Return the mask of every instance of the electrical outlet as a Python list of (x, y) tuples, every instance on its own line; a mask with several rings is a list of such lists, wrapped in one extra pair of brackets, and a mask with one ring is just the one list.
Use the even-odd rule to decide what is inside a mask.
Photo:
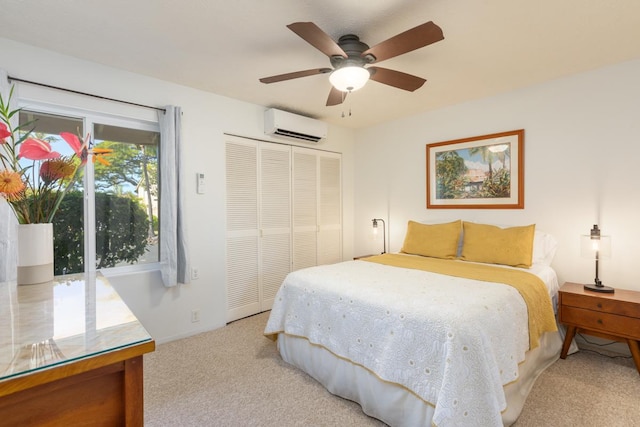
[(193, 309), (191, 313), (191, 322), (194, 323), (199, 322), (200, 320), (200, 310), (198, 309)]
[(196, 267), (192, 267), (191, 272), (191, 278), (192, 280), (196, 280), (199, 279), (199, 269)]

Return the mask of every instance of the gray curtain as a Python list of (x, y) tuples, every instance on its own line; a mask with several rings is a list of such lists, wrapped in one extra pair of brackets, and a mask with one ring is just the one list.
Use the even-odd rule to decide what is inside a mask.
[(159, 121), (161, 137), (160, 144), (160, 259), (163, 284), (167, 287), (173, 287), (179, 283), (186, 284), (190, 282), (190, 269), (187, 251), (183, 204), (183, 184), (181, 176), (181, 107), (167, 106), (165, 112), (159, 111)]
[[(7, 202), (0, 197), (0, 282), (15, 280), (17, 272), (17, 220), (13, 212)], [(7, 72), (0, 69), (0, 92), (6, 103), (10, 90), (10, 85), (8, 79)], [(16, 108), (13, 104), (11, 109)], [(11, 103), (15, 104), (13, 99)]]

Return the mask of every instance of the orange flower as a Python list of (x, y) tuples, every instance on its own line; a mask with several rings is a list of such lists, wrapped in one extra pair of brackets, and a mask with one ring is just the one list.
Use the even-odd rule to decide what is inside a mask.
[(110, 166), (110, 162), (106, 159), (103, 157), (113, 152), (113, 149), (95, 148), (94, 147), (91, 151), (93, 155), (93, 159), (92, 160), (94, 164), (97, 161), (102, 164), (106, 166)]
[(56, 159), (53, 159), (43, 162), (40, 167), (40, 177), (47, 183), (49, 183), (71, 177), (75, 171), (75, 166), (73, 160), (70, 158), (60, 158)]
[(20, 199), (23, 192), (26, 186), (19, 173), (13, 171), (5, 170), (0, 170), (0, 194), (8, 200), (11, 201)]

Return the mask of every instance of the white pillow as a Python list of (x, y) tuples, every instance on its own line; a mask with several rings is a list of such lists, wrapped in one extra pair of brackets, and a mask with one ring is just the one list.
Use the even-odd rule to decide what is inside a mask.
[(549, 266), (552, 262), (556, 252), (557, 244), (557, 240), (550, 234), (536, 230), (534, 234), (533, 252), (532, 261), (533, 264), (541, 264)]

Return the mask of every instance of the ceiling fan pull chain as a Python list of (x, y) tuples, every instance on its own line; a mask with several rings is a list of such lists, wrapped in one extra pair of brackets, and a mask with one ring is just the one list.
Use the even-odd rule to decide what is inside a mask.
[[(349, 104), (348, 111), (348, 117), (351, 117), (352, 115), (351, 107)], [(342, 103), (344, 103), (346, 97), (346, 93), (344, 92), (342, 92)], [(344, 109), (341, 114), (341, 117), (344, 118), (346, 117)], [(351, 91), (348, 92), (351, 93)]]
[[(346, 96), (345, 92), (341, 92), (341, 104), (343, 104), (345, 100)], [(343, 109), (341, 116), (343, 118), (345, 118), (345, 112)]]

